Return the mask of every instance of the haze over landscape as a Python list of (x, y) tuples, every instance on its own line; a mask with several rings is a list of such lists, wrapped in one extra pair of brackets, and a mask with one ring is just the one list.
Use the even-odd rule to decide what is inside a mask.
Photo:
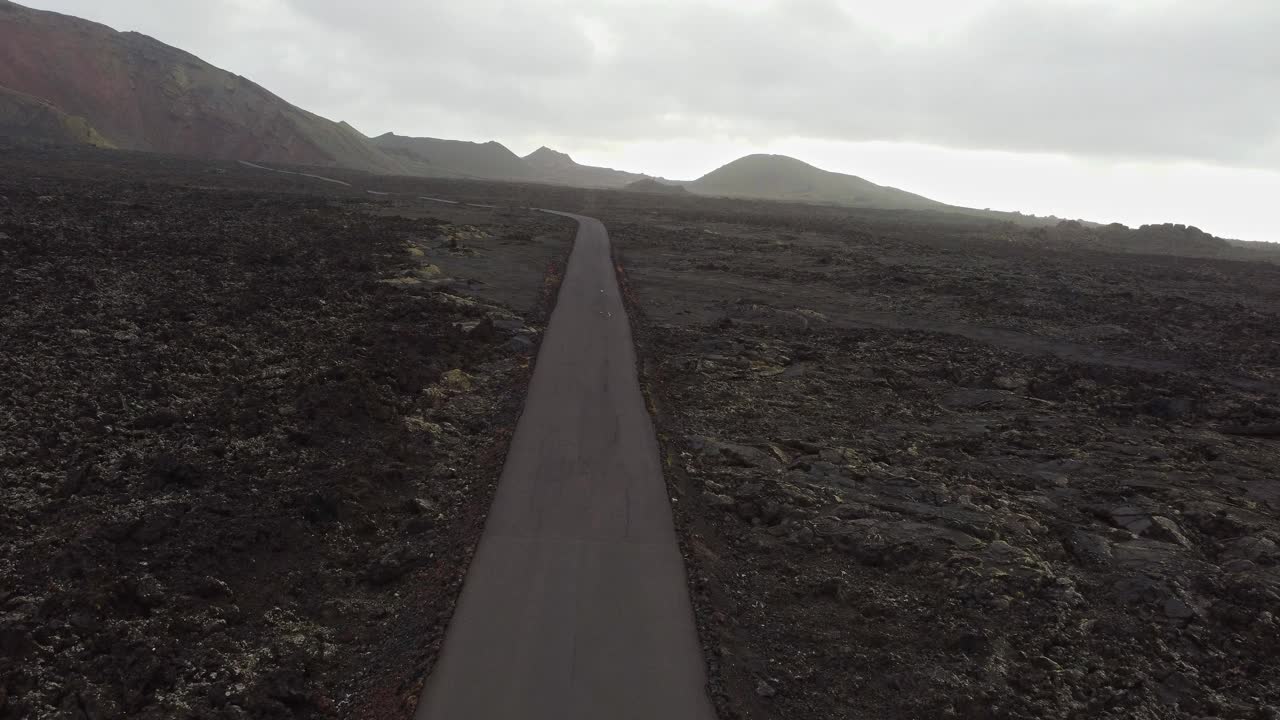
[(0, 720), (315, 720), (911, 720), (1280, 719), (1280, 224), (1280, 51), (1276, 0), (1211, 4), (1186, 0), (907, 0), (893, 5), (849, 0), (376, 0), (354, 6), (329, 0), (32, 0), (38, 7), (0, 0)]
[(221, 0), (195, 5), (129, 0), (106, 4), (84, 0), (49, 0), (35, 5), (143, 32), (260, 83), (293, 104), (366, 133), (502, 142), (521, 157), (545, 145), (587, 164), (689, 181), (746, 154), (780, 154), (956, 205), (1129, 224), (1175, 222), (1195, 225), (1219, 236), (1249, 240), (1279, 240), (1280, 226), (1269, 205), (1280, 192), (1280, 128), (1275, 121), (1280, 53), (1271, 36), (1280, 19), (1276, 3), (1244, 0), (1223, 8), (1188, 1), (1152, 0), (1123, 4), (1073, 0), (955, 3), (921, 0), (872, 9), (832, 0), (793, 2), (566, 2), (432, 4), (396, 2), (359, 14), (340, 2)]

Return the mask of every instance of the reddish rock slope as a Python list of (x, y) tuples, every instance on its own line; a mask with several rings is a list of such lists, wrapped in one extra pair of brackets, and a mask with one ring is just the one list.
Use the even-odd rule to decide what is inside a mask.
[(185, 154), (222, 159), (238, 159), (310, 165), (338, 165), (377, 172), (416, 173), (424, 169), (382, 153), (362, 135), (344, 123), (335, 123), (293, 106), (253, 82), (217, 68), (192, 55), (137, 33), (120, 33), (106, 26), (69, 16), (31, 9), (0, 0), (0, 86), (46, 101), (69, 116), (83, 118), (114, 146), (127, 149)]
[(0, 136), (15, 136), (61, 144), (85, 144), (100, 147), (111, 147), (110, 143), (104, 138), (83, 118), (70, 116), (48, 102), (0, 86)]

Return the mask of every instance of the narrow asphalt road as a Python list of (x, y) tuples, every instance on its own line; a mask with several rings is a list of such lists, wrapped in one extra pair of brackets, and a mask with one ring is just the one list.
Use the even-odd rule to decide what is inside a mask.
[(606, 228), (596, 219), (566, 214), (579, 222), (580, 228), (489, 517), (433, 674), (428, 680), (416, 716), (425, 720), (710, 720), (715, 716), (705, 689), (705, 671), (651, 420), (639, 390), (631, 331), (616, 280)]

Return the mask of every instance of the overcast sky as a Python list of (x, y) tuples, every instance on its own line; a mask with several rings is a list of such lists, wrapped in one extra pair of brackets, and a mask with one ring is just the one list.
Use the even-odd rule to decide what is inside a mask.
[(1138, 224), (1171, 221), (1190, 223), (1227, 238), (1280, 240), (1280, 0), (522, 0), (366, 0), (201, 0), (19, 0), (154, 36), (256, 81), (296, 104), (374, 135), (389, 130), (402, 134), (502, 142), (522, 155), (545, 143), (586, 162), (688, 180), (749, 152), (776, 152), (957, 204)]

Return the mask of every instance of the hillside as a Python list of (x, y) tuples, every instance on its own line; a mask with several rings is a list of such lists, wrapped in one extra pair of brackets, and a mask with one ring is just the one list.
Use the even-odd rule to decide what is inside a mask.
[(626, 185), (623, 189), (630, 192), (636, 192), (658, 194), (685, 195), (689, 194), (688, 190), (682, 185), (669, 184), (650, 178), (646, 178)]
[(635, 182), (650, 179), (647, 175), (579, 164), (568, 155), (543, 146), (522, 159), (544, 181), (573, 186), (611, 188), (621, 188)]
[(107, 140), (83, 118), (70, 116), (51, 104), (34, 97), (5, 88), (0, 86), (0, 136), (14, 136), (62, 144), (84, 144), (99, 147), (112, 147), (111, 143)]
[(788, 156), (757, 154), (743, 157), (685, 185), (691, 191), (705, 195), (833, 205), (866, 209), (931, 211), (963, 215), (1031, 227), (1052, 227), (1062, 220), (1056, 217), (1042, 217), (1013, 212), (976, 209), (950, 205), (896, 188), (878, 185), (859, 177), (824, 170)]
[(827, 203), (867, 208), (946, 210), (949, 206), (899, 189), (877, 185), (859, 177), (826, 171), (787, 156), (758, 154), (743, 157), (720, 168), (689, 184), (689, 189), (700, 194), (734, 197), (746, 197), (817, 203)]
[(499, 180), (537, 180), (537, 173), (526, 165), (521, 158), (499, 143), (493, 141), (481, 143), (431, 138), (409, 137), (387, 133), (372, 140), (373, 145), (387, 154), (429, 167), (433, 174), (439, 174), (473, 178)]
[(410, 163), (386, 156), (350, 126), (333, 122), (293, 106), (253, 82), (210, 65), (195, 56), (138, 33), (122, 33), (100, 24), (56, 13), (35, 10), (0, 0), (0, 86), (42, 100), (64, 115), (83, 119), (112, 145), (124, 149), (184, 154), (221, 159), (237, 159), (319, 166), (335, 165), (376, 172), (409, 173), (420, 171)]
[[(475, 179), (662, 192), (674, 184), (642, 174), (579, 164), (568, 155), (543, 146), (523, 158), (497, 142), (480, 143), (385, 134), (373, 140), (346, 123), (332, 121), (292, 105), (261, 86), (150, 37), (61, 14), (27, 8), (6, 0), (0, 0), (0, 136), (209, 158), (305, 166), (340, 167), (381, 174)], [(954, 206), (851, 175), (828, 171), (787, 156), (757, 154), (740, 158), (692, 182), (678, 184), (699, 195), (806, 203), (869, 209), (944, 213), (1032, 228), (1055, 228), (1061, 219)], [(1140, 250), (1165, 251), (1170, 247), (1203, 254), (1220, 252), (1221, 247), (1193, 234), (1164, 230), (1106, 238), (1109, 244)], [(1252, 253), (1269, 254), (1269, 248), (1248, 248)]]
[[(1143, 225), (1135, 230), (1120, 224), (1092, 227), (1076, 221), (1064, 221), (1053, 227), (1033, 230), (1031, 237), (1055, 247), (1071, 246), (1121, 252), (1216, 258), (1248, 258), (1248, 249), (1209, 234), (1197, 228), (1178, 224)], [(1277, 249), (1259, 248), (1256, 254), (1262, 259), (1275, 259)]]

